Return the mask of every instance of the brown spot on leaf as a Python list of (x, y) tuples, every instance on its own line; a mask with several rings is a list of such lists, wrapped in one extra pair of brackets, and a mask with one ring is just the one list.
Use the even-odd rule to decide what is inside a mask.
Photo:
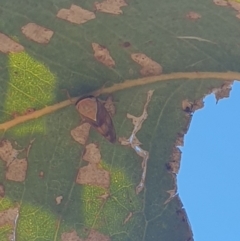
[(8, 209), (4, 211), (0, 212), (0, 227), (7, 225), (9, 225), (13, 227), (14, 227), (14, 224), (18, 214), (18, 208), (12, 208)]
[(81, 124), (81, 125), (77, 127), (72, 130), (71, 129), (71, 134), (75, 141), (79, 142), (80, 144), (85, 145), (87, 141), (88, 138), (91, 125), (88, 123), (85, 123)]
[(92, 12), (84, 9), (76, 5), (72, 4), (70, 8), (71, 9), (62, 9), (57, 13), (57, 17), (61, 19), (63, 19), (72, 23), (78, 24), (82, 24), (88, 21), (96, 18), (95, 14)]
[(85, 149), (84, 155), (83, 156), (83, 160), (84, 160), (92, 164), (96, 164), (100, 163), (101, 159), (101, 154), (99, 149), (96, 144), (92, 143), (88, 145), (87, 145)]
[(58, 206), (61, 202), (63, 198), (63, 196), (59, 196), (57, 197), (56, 198), (56, 202)]
[(101, 12), (108, 13), (116, 15), (122, 14), (123, 13), (121, 9), (121, 7), (127, 6), (127, 2), (126, 4), (125, 0), (104, 0), (103, 2), (99, 3), (100, 2), (95, 2), (95, 4), (94, 4), (97, 11)]
[(125, 42), (121, 45), (126, 48), (127, 48), (131, 46), (131, 43), (129, 42)]
[(175, 146), (184, 146), (184, 134), (180, 133), (178, 133), (178, 136), (175, 143)]
[(196, 20), (201, 18), (201, 15), (195, 12), (191, 11), (190, 12), (186, 14), (186, 18), (193, 20)]
[[(30, 142), (27, 148), (20, 150), (17, 150), (13, 148), (11, 142), (7, 140), (2, 140), (0, 143), (0, 157), (5, 163), (6, 161), (6, 179), (18, 182), (21, 182), (25, 180), (26, 176), (27, 166), (28, 166), (27, 159), (30, 149), (34, 140), (30, 141)], [(24, 150), (26, 151), (26, 158), (18, 159), (18, 154), (22, 152)]]
[(135, 54), (131, 54), (131, 58), (137, 63), (142, 66), (142, 70), (141, 68), (140, 73), (144, 76), (160, 75), (162, 73), (162, 69), (161, 65), (151, 59), (144, 54), (140, 53), (133, 53)]
[(39, 177), (42, 178), (44, 177), (44, 172), (42, 170), (39, 174)]
[(27, 161), (26, 159), (15, 159), (8, 167), (6, 173), (6, 179), (9, 180), (19, 182), (23, 182), (25, 180), (26, 176), (27, 166), (28, 166)]
[(15, 53), (19, 52), (24, 51), (24, 47), (10, 38), (6, 35), (2, 33), (0, 33), (0, 52), (7, 54), (10, 53)]
[(88, 164), (88, 165), (81, 168), (79, 170), (76, 181), (79, 184), (84, 184), (98, 186), (105, 188), (109, 188), (110, 184), (110, 176), (109, 172), (103, 169), (99, 168), (98, 168), (96, 164)]
[(87, 239), (85, 240), (88, 241), (110, 241), (110, 238), (107, 236), (102, 234), (97, 231), (92, 229), (90, 232), (90, 233)]
[(168, 164), (172, 173), (177, 174), (179, 170), (180, 166), (181, 154), (181, 152), (179, 148), (174, 146), (172, 151), (171, 160)]
[(182, 101), (182, 108), (185, 112), (190, 114), (195, 111), (204, 107), (204, 104), (203, 99), (195, 100), (197, 101), (192, 102), (187, 99), (186, 99)]
[(85, 151), (83, 155), (83, 160), (84, 160), (90, 163), (88, 165), (81, 168), (80, 168), (76, 179), (76, 183), (81, 184), (94, 185), (99, 186), (105, 188), (109, 188), (110, 182), (110, 176), (109, 172), (103, 169), (98, 166), (101, 160), (101, 154), (96, 144), (92, 143), (88, 145), (87, 145), (85, 149)]
[(94, 55), (95, 59), (108, 67), (113, 67), (115, 66), (115, 62), (112, 57), (111, 57), (109, 52), (106, 47), (103, 46), (97, 43), (92, 43), (92, 47), (94, 51)]
[(200, 109), (204, 107), (203, 97), (202, 99), (196, 100), (193, 102), (193, 107), (192, 108), (193, 112)]
[(61, 235), (61, 241), (110, 241), (110, 238), (107, 236), (102, 234), (97, 231), (92, 229), (89, 234), (88, 238), (83, 240), (83, 239), (80, 238), (75, 230), (74, 230), (70, 232), (66, 232)]
[(240, 12), (240, 3), (239, 3), (235, 1), (228, 1), (229, 5), (237, 11)]
[(80, 238), (75, 230), (71, 231), (73, 232), (66, 232), (61, 235), (61, 241), (82, 241), (84, 240)]
[(51, 30), (44, 27), (38, 25), (34, 23), (28, 23), (28, 24), (22, 27), (21, 29), (23, 34), (29, 39), (41, 44), (47, 44), (50, 40), (52, 37), (54, 32)]
[(235, 0), (236, 1), (232, 0), (227, 1), (221, 0), (213, 0), (213, 1), (216, 5), (223, 6), (230, 6), (237, 11), (236, 17), (240, 19), (240, 3)]
[(113, 97), (111, 96), (109, 96), (105, 102), (104, 106), (108, 112), (111, 116), (112, 118), (115, 114), (116, 110), (115, 106), (113, 102)]
[(213, 1), (216, 5), (223, 6), (228, 6), (228, 2), (224, 0), (213, 0)]
[(7, 167), (14, 159), (16, 159), (18, 155), (21, 151), (19, 150), (14, 149), (12, 146), (11, 142), (7, 140), (2, 140), (0, 143), (0, 157), (3, 161), (7, 163)]
[(2, 199), (5, 195), (5, 189), (3, 185), (1, 183), (0, 186), (0, 196)]
[(219, 88), (213, 89), (212, 91), (215, 95), (215, 97), (217, 101), (217, 103), (220, 99), (227, 98), (230, 96), (230, 92), (232, 88), (231, 86), (233, 82), (234, 81), (225, 81), (223, 85)]
[(186, 113), (191, 113), (192, 111), (193, 103), (191, 102), (187, 99), (186, 99), (182, 101), (182, 107), (183, 111), (188, 112)]

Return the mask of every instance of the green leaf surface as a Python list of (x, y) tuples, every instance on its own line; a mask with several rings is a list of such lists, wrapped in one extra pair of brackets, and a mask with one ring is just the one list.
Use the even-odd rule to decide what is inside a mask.
[[(240, 76), (239, 22), (235, 5), (229, 1), (230, 7), (218, 6), (212, 1), (190, 1), (126, 0), (127, 5), (121, 7), (122, 14), (117, 15), (95, 11), (94, 0), (83, 1), (57, 0), (32, 0), (12, 1), (0, 0), (0, 32), (25, 48), (22, 52), (0, 53), (0, 131), (2, 139), (9, 141), (15, 150), (23, 150), (8, 163), (1, 155), (2, 141), (0, 147), (0, 182), (5, 191), (0, 200), (0, 214), (14, 207), (18, 207), (18, 213), (13, 222), (0, 218), (0, 240), (10, 240), (10, 234), (14, 236), (14, 241), (66, 241), (64, 234), (75, 231), (80, 240), (93, 241), (97, 231), (99, 241), (153, 241), (158, 240), (173, 241), (190, 241), (193, 237), (189, 223), (178, 194), (166, 203), (170, 196), (168, 191), (173, 190), (176, 186), (174, 175), (169, 171), (166, 164), (171, 161), (173, 149), (180, 134), (186, 133), (190, 118), (182, 109), (182, 100), (194, 101), (201, 99), (213, 89), (221, 87), (225, 80)], [(136, 135), (142, 149), (149, 153), (144, 189), (137, 195), (136, 188), (140, 182), (142, 174), (142, 157), (138, 155), (131, 146), (124, 146), (119, 142), (112, 144), (92, 128), (87, 143), (95, 143), (101, 152), (101, 161), (97, 168), (109, 172), (111, 185), (107, 188), (97, 185), (85, 185), (76, 182), (79, 169), (89, 164), (83, 158), (85, 147), (74, 140), (70, 132), (80, 124), (81, 118), (75, 107), (66, 102), (67, 97), (64, 90), (68, 91), (71, 97), (81, 96), (100, 89), (100, 94), (112, 92), (116, 113), (113, 117), (117, 138), (122, 137), (129, 138), (133, 132), (134, 126), (127, 113), (137, 117), (142, 115), (149, 90), (155, 90), (146, 108), (147, 115)], [(72, 3), (95, 14), (95, 18), (82, 24), (75, 24), (56, 16), (60, 9), (69, 9)], [(155, 77), (141, 75), (142, 67), (130, 57), (135, 53), (142, 53), (162, 66), (166, 78), (159, 74)], [(21, 28), (29, 23), (35, 23), (54, 32), (48, 43), (42, 44), (30, 39), (24, 35)], [(106, 48), (115, 62), (115, 67), (109, 67), (95, 59), (92, 43), (97, 43)], [(21, 159), (27, 161), (26, 177), (19, 181), (13, 180), (7, 174), (11, 165)], [(32, 120), (17, 122), (22, 118), (15, 115), (28, 116)], [(199, 14), (196, 19), (189, 17), (190, 11)], [(13, 124), (11, 128), (5, 126), (11, 119)], [(98, 98), (105, 100), (108, 95), (102, 95)], [(62, 198), (58, 204), (56, 200), (58, 196)], [(4, 45), (0, 35), (0, 45)]]

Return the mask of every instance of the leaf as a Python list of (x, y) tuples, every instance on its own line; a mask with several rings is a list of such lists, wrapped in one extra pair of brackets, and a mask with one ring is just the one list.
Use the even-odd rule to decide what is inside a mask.
[[(1, 4), (0, 43), (0, 131), (2, 139), (0, 143), (0, 217), (6, 217), (0, 221), (0, 240), (45, 240), (64, 241), (71, 238), (78, 240), (109, 240), (113, 241), (124, 240), (159, 240), (192, 241), (193, 236), (186, 212), (177, 192), (177, 175), (180, 165), (181, 152), (176, 147), (183, 142), (183, 138), (189, 127), (192, 114), (202, 106), (202, 98), (213, 91), (217, 99), (229, 96), (231, 80), (240, 79), (239, 41), (240, 33), (236, 30), (240, 20), (237, 0), (231, 3), (211, 1), (193, 2), (189, 0), (177, 1), (144, 1), (140, 2), (123, 0), (85, 1), (18, 1), (8, 0)], [(103, 100), (109, 100), (109, 93), (113, 98), (113, 102), (104, 106), (110, 110), (118, 140), (116, 144), (111, 144), (93, 128), (85, 130), (79, 114), (71, 101), (91, 93)], [(88, 157), (85, 156), (89, 146), (95, 148)], [(72, 99), (67, 100), (66, 89)]]

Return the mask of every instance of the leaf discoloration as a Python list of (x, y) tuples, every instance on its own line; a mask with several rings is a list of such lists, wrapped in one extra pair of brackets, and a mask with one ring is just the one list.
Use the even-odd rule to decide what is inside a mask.
[(79, 6), (72, 4), (70, 8), (71, 9), (60, 9), (58, 13), (57, 12), (57, 17), (61, 19), (65, 20), (72, 23), (79, 24), (79, 25), (96, 18), (95, 14), (92, 12), (84, 9)]
[(115, 66), (115, 62), (113, 58), (111, 56), (109, 50), (105, 47), (97, 43), (92, 43), (92, 47), (94, 52), (94, 56), (97, 61), (101, 63), (110, 68), (111, 68)]
[(21, 28), (22, 32), (27, 38), (40, 44), (48, 44), (52, 37), (54, 33), (52, 30), (46, 28), (41, 26), (34, 23), (28, 23), (28, 24), (24, 26)]
[(0, 33), (0, 52), (7, 54), (10, 53), (16, 53), (24, 51), (24, 47), (6, 35), (2, 33)]

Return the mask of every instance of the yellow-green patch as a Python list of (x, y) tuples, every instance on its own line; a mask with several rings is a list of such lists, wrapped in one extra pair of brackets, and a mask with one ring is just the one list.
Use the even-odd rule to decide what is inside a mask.
[(17, 239), (22, 240), (53, 240), (57, 220), (56, 219), (51, 213), (38, 207), (35, 207), (31, 205), (27, 204), (22, 204), (18, 220), (17, 231)]
[[(19, 53), (13, 53), (9, 54), (9, 63), (8, 68), (9, 74), (9, 78), (4, 107), (4, 111), (9, 114), (9, 115), (2, 118), (9, 118), (10, 115), (21, 115), (28, 114), (29, 111), (35, 111), (33, 110), (45, 107), (55, 99), (55, 95), (54, 94), (56, 78), (44, 64), (38, 61), (31, 57), (28, 53), (24, 52)], [(31, 132), (44, 132), (44, 122), (40, 120), (36, 120), (34, 124), (26, 124), (20, 127), (16, 128), (14, 132), (19, 135), (22, 135)]]

